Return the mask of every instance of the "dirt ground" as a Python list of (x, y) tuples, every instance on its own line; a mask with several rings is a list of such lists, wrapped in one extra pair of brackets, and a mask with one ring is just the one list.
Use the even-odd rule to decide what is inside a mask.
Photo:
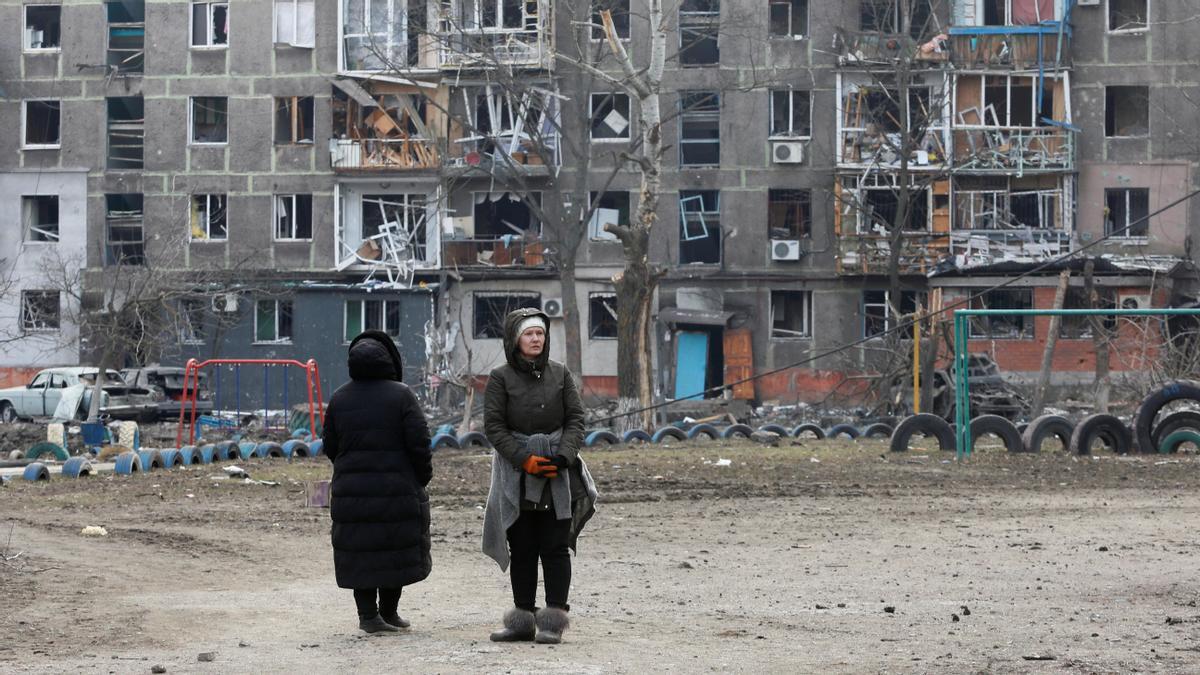
[[(1200, 516), (1200, 463), (1195, 456), (1071, 457), (1058, 453), (1012, 456), (987, 447), (963, 464), (940, 452), (888, 454), (883, 441), (786, 443), (775, 449), (735, 441), (593, 450), (585, 455), (602, 491), (600, 510), (580, 541), (572, 593), (572, 627), (563, 646), (497, 645), (486, 639), (510, 601), (506, 576), (478, 550), (489, 457), (480, 451), (438, 451), (434, 464), (433, 575), (405, 591), (400, 612), (414, 624), (407, 633), (367, 636), (357, 631), (352, 598), (333, 581), (327, 510), (303, 507), (304, 482), (330, 475), (327, 459), (247, 462), (254, 477), (282, 482), (276, 487), (215, 479), (218, 467), (193, 467), (127, 478), (107, 476), (45, 484), (12, 483), (0, 496), (0, 673), (148, 673), (159, 664), (169, 673), (482, 672), (977, 672), (1200, 672), (1200, 569), (1194, 524)], [(80, 536), (88, 524), (106, 527), (108, 537)]]

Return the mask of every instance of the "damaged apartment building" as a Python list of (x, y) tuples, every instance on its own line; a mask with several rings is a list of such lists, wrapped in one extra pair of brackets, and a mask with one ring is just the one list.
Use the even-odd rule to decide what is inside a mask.
[[(604, 224), (627, 224), (636, 211), (640, 176), (625, 158), (639, 149), (637, 98), (600, 76), (579, 77), (570, 60), (588, 53), (603, 72), (620, 73), (592, 10), (611, 9), (615, 38), (642, 64), (652, 32), (641, 0), (604, 0), (585, 10), (549, 0), (253, 0), (194, 2), (0, 0), (0, 21), (12, 35), (0, 40), (0, 198), (5, 201), (0, 257), (24, 266), (0, 306), (0, 322), (19, 339), (1, 342), (0, 367), (15, 382), (34, 368), (89, 360), (88, 337), (72, 340), (75, 296), (44, 276), (49, 258), (79, 260), (87, 284), (102, 284), (124, 266), (169, 270), (202, 283), (195, 298), (178, 298), (178, 339), (160, 357), (316, 358), (327, 387), (337, 386), (347, 340), (366, 327), (388, 331), (401, 345), (407, 380), (432, 395), (444, 384), (475, 385), (502, 359), (501, 321), (513, 307), (535, 306), (551, 315), (552, 356), (564, 358), (563, 295), (571, 291), (579, 308), (585, 394), (616, 396), (616, 302), (611, 280), (623, 267), (622, 248)], [(1108, 306), (1159, 306), (1192, 300), (1192, 202), (1137, 222), (1195, 189), (1197, 94), (1191, 69), (1200, 46), (1187, 39), (1186, 9), (1160, 0), (769, 0), (684, 0), (665, 6), (669, 49), (661, 101), (667, 150), (651, 259), (666, 267), (653, 308), (655, 395), (673, 399), (799, 361), (888, 329), (899, 310), (953, 300), (1113, 234), (1091, 249), (1096, 284)], [(751, 400), (819, 400), (866, 364), (863, 349), (734, 386), (731, 396)], [(972, 350), (990, 353), (1007, 371), (1036, 372), (1048, 321), (978, 323)], [(976, 301), (993, 308), (1046, 308), (1052, 303), (1059, 269), (1049, 269)], [(1068, 325), (1058, 345), (1062, 372), (1087, 375), (1088, 327)], [(281, 374), (246, 371), (243, 390), (279, 389)], [(1082, 265), (1073, 265), (1067, 307), (1084, 303)], [(578, 219), (575, 250), (560, 225), (581, 212), (584, 193), (594, 215)], [(564, 255), (574, 263), (574, 291), (563, 290)], [(901, 298), (889, 297), (892, 261), (904, 287)]]

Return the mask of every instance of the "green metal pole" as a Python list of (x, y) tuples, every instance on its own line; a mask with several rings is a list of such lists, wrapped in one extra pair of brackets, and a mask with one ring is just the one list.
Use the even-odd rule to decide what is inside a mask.
[(960, 460), (970, 455), (969, 400), (967, 369), (968, 357), (968, 318), (964, 311), (960, 310), (955, 312), (955, 342), (956, 346), (954, 355), (956, 387), (956, 458)]

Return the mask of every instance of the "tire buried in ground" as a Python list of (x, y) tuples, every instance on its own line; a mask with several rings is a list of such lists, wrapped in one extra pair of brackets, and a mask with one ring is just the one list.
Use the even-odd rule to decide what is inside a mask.
[(889, 438), (894, 431), (894, 427), (888, 423), (878, 422), (868, 426), (862, 431), (862, 436), (866, 438)]
[(311, 456), (311, 451), (309, 445), (305, 440), (294, 438), (284, 442), (281, 446), (284, 455), (288, 458), (306, 458)]
[(677, 427), (671, 426), (666, 426), (657, 430), (652, 437), (652, 442), (659, 444), (663, 443), (666, 438), (671, 438), (680, 441), (685, 441), (687, 438), (687, 434)]
[(1154, 446), (1160, 453), (1163, 442), (1167, 436), (1177, 431), (1187, 429), (1200, 431), (1200, 412), (1187, 410), (1171, 413), (1167, 415), (1153, 427), (1151, 434)]
[(787, 429), (777, 424), (767, 424), (760, 427), (757, 431), (764, 432), (774, 433), (782, 437), (787, 437), (790, 435)]
[(78, 478), (93, 475), (94, 470), (89, 459), (82, 456), (78, 456), (70, 459), (62, 465), (62, 476), (69, 478)]
[(1181, 429), (1170, 434), (1164, 438), (1160, 447), (1160, 453), (1166, 454), (1178, 452), (1179, 447), (1186, 443), (1191, 443), (1200, 450), (1200, 432), (1189, 429)]
[(491, 448), (492, 446), (486, 435), (478, 431), (469, 431), (458, 436), (459, 447), (462, 448), (476, 447)]
[(1133, 444), (1132, 434), (1129, 428), (1120, 419), (1113, 415), (1104, 413), (1098, 413), (1085, 418), (1078, 423), (1073, 432), (1069, 448), (1072, 454), (1081, 455), (1089, 455), (1092, 443), (1097, 439), (1101, 439), (1117, 454), (1127, 454), (1131, 451)]
[(619, 437), (615, 434), (608, 430), (602, 429), (594, 430), (587, 434), (585, 438), (585, 446), (589, 447), (593, 447), (601, 443), (608, 445), (615, 445), (620, 443)]
[(753, 429), (747, 425), (741, 424), (734, 424), (727, 427), (720, 432), (720, 437), (724, 439), (729, 439), (739, 435), (745, 438), (750, 438), (753, 433)]
[(1022, 440), (1025, 451), (1030, 452), (1039, 452), (1043, 442), (1052, 436), (1056, 438), (1061, 442), (1063, 452), (1068, 451), (1074, 426), (1068, 419), (1059, 415), (1047, 414), (1036, 418), (1029, 423), (1022, 434)]
[(912, 437), (916, 435), (920, 435), (937, 439), (941, 451), (953, 451), (955, 447), (955, 439), (950, 425), (940, 417), (927, 412), (907, 417), (900, 422), (892, 433), (889, 446), (890, 452), (906, 452)]
[(686, 435), (689, 440), (693, 440), (701, 435), (705, 435), (710, 439), (717, 439), (722, 437), (722, 433), (715, 427), (710, 424), (704, 423), (700, 423), (692, 427), (688, 430)]
[(240, 450), (237, 444), (232, 441), (224, 441), (213, 445), (213, 457), (214, 461), (234, 461), (241, 459)]
[(430, 440), (430, 449), (435, 450), (444, 447), (459, 449), (460, 448), (457, 437), (451, 434), (437, 434)]
[(970, 424), (972, 447), (974, 447), (978, 439), (986, 434), (993, 434), (1000, 438), (1008, 452), (1023, 452), (1025, 448), (1021, 435), (1014, 424), (1008, 419), (998, 415), (980, 415), (973, 419)]
[(68, 451), (56, 443), (47, 441), (43, 441), (35, 444), (28, 449), (25, 454), (25, 458), (31, 460), (35, 460), (45, 456), (49, 456), (58, 461), (67, 461), (70, 457)]
[(1189, 380), (1175, 380), (1156, 389), (1146, 396), (1138, 407), (1133, 419), (1133, 439), (1141, 452), (1153, 453), (1157, 451), (1152, 433), (1155, 419), (1159, 411), (1168, 403), (1178, 400), (1191, 400), (1200, 401), (1200, 382)]
[(825, 437), (831, 439), (837, 438), (840, 435), (845, 435), (852, 440), (856, 440), (860, 435), (859, 430), (850, 424), (837, 424), (832, 427), (826, 432)]
[(119, 475), (130, 475), (142, 472), (141, 457), (136, 453), (131, 451), (123, 453), (116, 457), (114, 465), (114, 472)]
[(40, 462), (35, 462), (26, 466), (22, 474), (24, 480), (33, 482), (50, 481), (50, 474), (46, 465)]
[(636, 441), (647, 443), (652, 442), (652, 436), (643, 429), (637, 428), (639, 429), (631, 429), (625, 432), (622, 438), (623, 443), (629, 443)]
[(822, 440), (826, 437), (825, 432), (821, 427), (815, 424), (805, 423), (806, 424), (801, 424), (792, 429), (790, 436), (794, 438), (799, 438), (802, 434), (809, 433), (817, 440)]

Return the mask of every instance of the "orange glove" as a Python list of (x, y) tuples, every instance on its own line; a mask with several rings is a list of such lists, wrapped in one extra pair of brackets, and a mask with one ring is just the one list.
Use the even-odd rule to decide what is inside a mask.
[(525, 461), (522, 466), (525, 472), (532, 475), (547, 478), (553, 478), (557, 477), (557, 468), (551, 459), (549, 458), (531, 454)]

